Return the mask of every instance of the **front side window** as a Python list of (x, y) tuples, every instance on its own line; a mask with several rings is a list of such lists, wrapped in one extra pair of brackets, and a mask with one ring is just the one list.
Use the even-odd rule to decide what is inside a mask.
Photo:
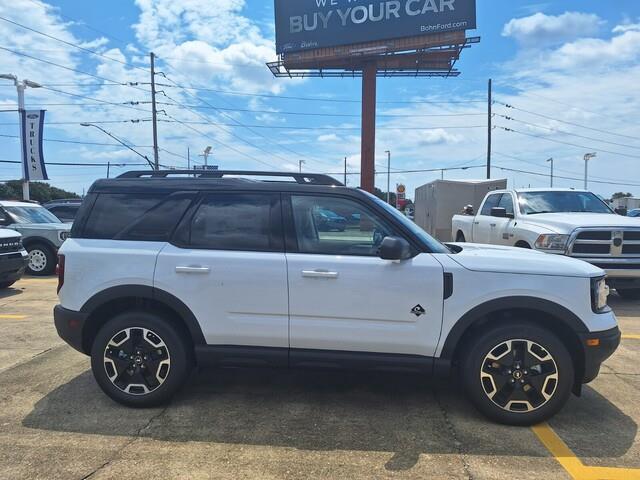
[(589, 192), (569, 191), (545, 191), (541, 192), (522, 192), (518, 196), (520, 211), (524, 214), (532, 215), (546, 213), (598, 213), (609, 214), (613, 213), (607, 205), (595, 195)]
[(61, 223), (59, 219), (45, 208), (40, 206), (13, 206), (4, 208), (15, 224), (38, 224), (57, 223)]
[(509, 194), (503, 194), (497, 206), (500, 208), (504, 208), (508, 216), (514, 216), (514, 204), (512, 196)]
[(266, 252), (283, 251), (283, 241), (281, 231), (278, 196), (270, 194), (250, 194), (223, 193), (207, 195), (191, 220), (189, 246), (195, 248), (218, 250), (233, 250)]
[(292, 196), (291, 200), (298, 248), (299, 253), (337, 255), (377, 256), (379, 247), (385, 237), (394, 235), (392, 231), (382, 220), (359, 203), (348, 199), (326, 196)]
[(488, 196), (481, 210), (480, 215), (487, 216), (491, 216), (491, 210), (496, 207), (497, 207), (501, 199), (502, 194), (493, 194)]

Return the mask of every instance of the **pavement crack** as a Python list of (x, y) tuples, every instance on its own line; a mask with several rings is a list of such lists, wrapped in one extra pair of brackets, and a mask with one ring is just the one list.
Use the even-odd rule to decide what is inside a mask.
[(441, 400), (437, 390), (434, 390), (434, 396), (450, 434), (454, 441), (454, 444), (461, 460), (462, 466), (468, 480), (472, 480), (474, 479), (463, 444), (460, 440), (456, 430), (452, 422), (449, 417), (449, 415)]
[(129, 448), (133, 444), (142, 437), (143, 432), (149, 429), (154, 422), (166, 413), (170, 405), (167, 405), (158, 413), (150, 418), (147, 423), (138, 429), (130, 440), (125, 443), (119, 448), (115, 452), (108, 460), (88, 474), (82, 477), (81, 480), (86, 480), (92, 478), (94, 475), (108, 467), (120, 456), (122, 452)]

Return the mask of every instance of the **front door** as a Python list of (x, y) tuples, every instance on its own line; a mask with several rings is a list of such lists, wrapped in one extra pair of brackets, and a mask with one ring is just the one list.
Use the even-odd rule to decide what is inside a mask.
[(515, 223), (514, 216), (514, 202), (511, 193), (503, 193), (497, 206), (506, 210), (507, 217), (503, 218), (498, 217), (494, 217), (492, 222), (495, 226), (491, 228), (491, 237), (489, 243), (497, 245), (514, 246), (513, 235), (512, 231)]
[(287, 251), (290, 309), (290, 344), (292, 349), (333, 350), (357, 352), (395, 353), (434, 356), (441, 329), (443, 300), (443, 268), (431, 254), (421, 253), (411, 259), (399, 262), (381, 260), (376, 253), (385, 236), (399, 236), (391, 224), (359, 201), (351, 198), (335, 196), (292, 195), (290, 204), (295, 240)]
[(497, 193), (487, 196), (478, 215), (474, 218), (473, 233), (473, 243), (488, 244), (492, 243), (492, 239), (497, 225), (496, 218), (491, 215), (492, 208), (497, 207), (503, 194)]
[(286, 262), (284, 252), (279, 194), (214, 193), (204, 196), (199, 206), (182, 221), (175, 243), (167, 245), (158, 256), (154, 287), (176, 296), (193, 312), (201, 327), (207, 343), (211, 345), (276, 347), (288, 349), (288, 303)]

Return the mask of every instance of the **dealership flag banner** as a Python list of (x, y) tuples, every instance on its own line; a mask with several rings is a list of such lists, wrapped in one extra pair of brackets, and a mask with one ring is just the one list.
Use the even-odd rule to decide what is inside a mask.
[(45, 114), (45, 110), (21, 110), (22, 153), (24, 176), (25, 180), (29, 181), (36, 180), (49, 180), (46, 170), (43, 153), (43, 131)]

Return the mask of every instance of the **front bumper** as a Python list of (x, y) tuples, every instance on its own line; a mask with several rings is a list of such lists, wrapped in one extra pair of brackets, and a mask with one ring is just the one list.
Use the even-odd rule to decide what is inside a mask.
[(570, 257), (587, 262), (605, 271), (608, 279), (640, 279), (640, 258), (597, 258), (575, 257)]
[(0, 283), (14, 282), (20, 279), (24, 274), (28, 261), (28, 255), (25, 250), (24, 252), (19, 252), (8, 254), (4, 254), (0, 255)]
[(584, 351), (584, 368), (581, 383), (589, 383), (597, 377), (600, 369), (601, 364), (613, 354), (619, 346), (621, 338), (621, 333), (618, 327), (603, 331), (584, 334), (580, 334), (580, 338)]
[(72, 347), (82, 353), (89, 353), (84, 351), (83, 344), (83, 331), (86, 320), (86, 315), (82, 313), (66, 309), (59, 305), (54, 306), (54, 323), (59, 336)]

